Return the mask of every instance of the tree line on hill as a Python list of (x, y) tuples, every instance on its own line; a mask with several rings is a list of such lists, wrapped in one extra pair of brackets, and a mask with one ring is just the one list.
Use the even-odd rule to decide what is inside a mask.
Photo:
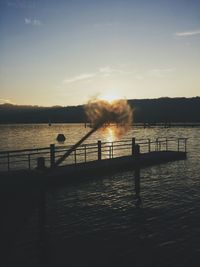
[[(139, 122), (144, 123), (177, 122), (200, 122), (200, 97), (186, 98), (172, 98), (164, 97), (166, 98), (150, 99), (136, 99), (128, 100), (128, 102), (133, 109), (134, 122), (139, 123)], [(85, 114), (83, 105), (62, 107), (62, 106), (45, 107), (33, 106), (27, 106), (7, 104), (0, 104), (0, 124), (17, 123), (83, 123), (88, 121)]]

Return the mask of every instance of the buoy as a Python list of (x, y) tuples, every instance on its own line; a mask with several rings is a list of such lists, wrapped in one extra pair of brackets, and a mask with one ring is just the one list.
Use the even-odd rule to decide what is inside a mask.
[(58, 134), (57, 139), (58, 142), (64, 142), (66, 139), (64, 135), (65, 134)]

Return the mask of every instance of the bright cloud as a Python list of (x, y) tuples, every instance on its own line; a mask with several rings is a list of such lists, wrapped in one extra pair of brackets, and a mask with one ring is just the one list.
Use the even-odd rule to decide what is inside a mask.
[(97, 75), (95, 74), (97, 73), (85, 73), (78, 75), (68, 79), (63, 80), (63, 83), (71, 83), (79, 81), (87, 80), (92, 78)]
[(198, 35), (200, 34), (200, 30), (196, 30), (194, 31), (188, 31), (182, 32), (178, 32), (174, 35), (181, 37), (185, 37), (189, 36)]
[(37, 19), (25, 18), (24, 21), (26, 25), (39, 26), (43, 25), (42, 24), (42, 22), (41, 21)]
[(110, 66), (105, 66), (100, 68), (95, 72), (89, 73), (85, 73), (69, 78), (63, 80), (64, 85), (65, 84), (68, 83), (72, 83), (80, 81), (87, 80), (91, 79), (95, 77), (109, 77), (113, 75), (117, 75), (128, 74), (133, 73), (120, 69), (114, 68)]
[(2, 98), (0, 98), (0, 104), (14, 104), (11, 100)]
[(128, 74), (133, 73), (129, 71), (129, 72), (122, 69), (120, 69), (114, 68), (110, 66), (106, 66), (99, 69), (99, 71), (100, 74), (104, 74), (102, 75), (106, 77), (113, 75), (114, 74)]

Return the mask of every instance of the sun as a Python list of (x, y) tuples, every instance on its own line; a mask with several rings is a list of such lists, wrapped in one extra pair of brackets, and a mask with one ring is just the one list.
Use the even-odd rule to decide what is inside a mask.
[(102, 100), (108, 101), (106, 102), (112, 103), (113, 101), (121, 99), (121, 98), (117, 93), (109, 92), (108, 93), (102, 94), (98, 97)]

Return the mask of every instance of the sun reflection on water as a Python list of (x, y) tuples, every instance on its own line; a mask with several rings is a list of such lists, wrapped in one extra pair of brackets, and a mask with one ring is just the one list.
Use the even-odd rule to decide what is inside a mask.
[(113, 142), (117, 140), (118, 139), (116, 130), (116, 126), (114, 125), (109, 125), (107, 126), (102, 129), (104, 137), (107, 142)]

